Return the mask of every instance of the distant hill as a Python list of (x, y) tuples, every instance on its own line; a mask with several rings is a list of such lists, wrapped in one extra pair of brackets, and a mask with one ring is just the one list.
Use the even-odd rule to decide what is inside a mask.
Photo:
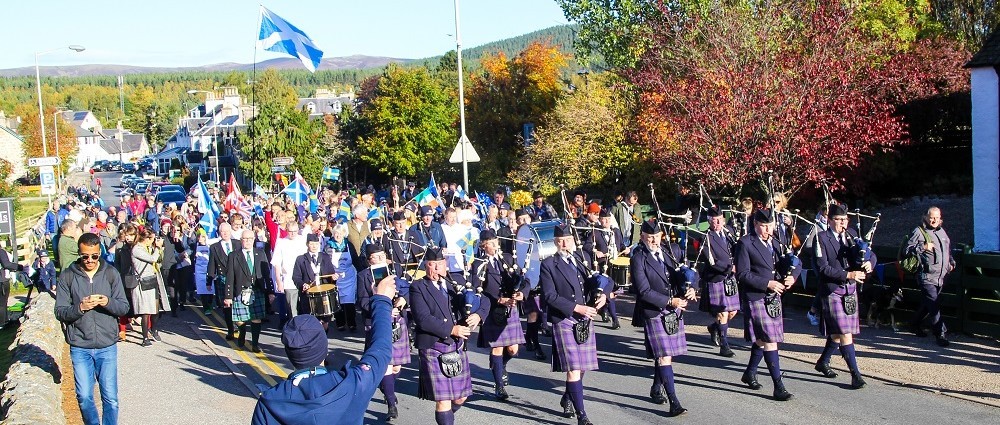
[[(39, 69), (42, 77), (70, 77), (118, 75), (194, 73), (215, 72), (246, 71), (253, 69), (253, 64), (243, 64), (229, 62), (193, 67), (148, 67), (107, 64), (96, 64), (65, 66), (44, 66)], [(463, 50), (463, 59), (474, 65), (487, 52), (492, 53), (503, 51), (508, 57), (518, 54), (534, 40), (548, 40), (566, 53), (573, 53), (572, 43), (575, 36), (575, 25), (561, 25), (502, 40), (492, 42)], [(442, 56), (438, 56), (417, 60), (409, 59), (359, 55), (324, 58), (318, 70), (367, 70), (383, 67), (390, 63), (411, 63), (436, 62)], [(299, 60), (290, 57), (271, 59), (257, 64), (257, 70), (272, 68), (282, 70), (301, 70), (302, 66)], [(21, 68), (0, 69), (0, 77), (25, 77), (34, 75), (34, 67), (19, 67)]]
[[(42, 76), (74, 77), (104, 75), (127, 75), (157, 73), (221, 72), (238, 71), (249, 71), (253, 68), (253, 64), (242, 64), (228, 62), (195, 67), (147, 67), (106, 64), (95, 64), (68, 66), (44, 66), (39, 69)], [(339, 70), (381, 68), (390, 63), (408, 63), (410, 59), (393, 58), (359, 55), (352, 56), (324, 58), (320, 65), (319, 70)], [(261, 70), (270, 68), (282, 70), (287, 69), (302, 69), (301, 61), (291, 57), (271, 59), (257, 64), (257, 69)], [(34, 76), (34, 67), (20, 67), (22, 68), (0, 69), (0, 77)]]

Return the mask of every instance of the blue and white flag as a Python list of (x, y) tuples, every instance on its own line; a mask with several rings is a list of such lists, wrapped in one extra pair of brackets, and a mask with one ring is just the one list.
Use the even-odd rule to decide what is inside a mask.
[(320, 64), (323, 57), (323, 53), (304, 32), (261, 5), (261, 25), (258, 39), (261, 47), (265, 50), (287, 54), (293, 57), (297, 57), (309, 71), (314, 73)]
[(219, 209), (215, 202), (212, 200), (207, 188), (199, 176), (197, 184), (198, 201), (197, 208), (202, 215), (199, 221), (199, 225), (205, 230), (206, 234), (209, 238), (213, 238), (217, 237)]
[(331, 167), (325, 167), (322, 176), (323, 180), (339, 180), (340, 172), (339, 168)]
[(289, 184), (281, 193), (287, 194), (293, 201), (296, 205), (300, 205), (303, 203), (308, 201), (311, 190), (308, 185), (299, 173), (300, 172), (296, 171), (294, 181)]

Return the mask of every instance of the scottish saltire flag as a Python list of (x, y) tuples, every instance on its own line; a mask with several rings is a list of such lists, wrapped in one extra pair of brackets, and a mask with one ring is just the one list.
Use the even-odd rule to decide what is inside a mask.
[(455, 192), (457, 197), (460, 199), (465, 200), (469, 200), (468, 194), (466, 192), (462, 187), (463, 186), (458, 186)]
[(211, 198), (206, 186), (199, 176), (197, 184), (198, 202), (197, 207), (202, 216), (199, 221), (199, 225), (205, 230), (206, 234), (209, 238), (213, 238), (217, 237), (218, 222), (219, 211), (218, 207)]
[(311, 191), (308, 184), (307, 184), (298, 171), (296, 171), (294, 180), (283, 189), (281, 193), (284, 193), (290, 197), (297, 206), (309, 200), (309, 195)]
[(266, 198), (267, 194), (264, 188), (258, 184), (255, 184), (254, 190), (254, 194), (259, 197)]
[(325, 167), (322, 176), (323, 180), (339, 180), (340, 172), (339, 168), (329, 167)]
[(335, 217), (335, 220), (341, 223), (344, 223), (350, 220), (351, 216), (351, 209), (349, 203), (343, 200), (342, 200), (339, 208)]
[(220, 211), (216, 203), (211, 198), (211, 196), (206, 186), (199, 176), (198, 179), (196, 189), (198, 196), (197, 208), (200, 213), (204, 214), (211, 212), (218, 217)]
[(298, 58), (309, 71), (314, 73), (320, 64), (323, 57), (323, 53), (304, 32), (261, 5), (261, 24), (258, 38), (260, 46), (265, 50), (282, 53)]

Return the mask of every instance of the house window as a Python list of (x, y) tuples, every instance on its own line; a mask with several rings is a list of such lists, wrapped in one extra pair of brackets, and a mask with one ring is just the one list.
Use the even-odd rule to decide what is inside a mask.
[(310, 102), (308, 103), (307, 103), (306, 107), (310, 114), (315, 113), (316, 106), (314, 102)]

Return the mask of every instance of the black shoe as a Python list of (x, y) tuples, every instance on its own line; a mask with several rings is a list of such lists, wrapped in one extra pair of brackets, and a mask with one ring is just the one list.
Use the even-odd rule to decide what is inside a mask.
[(721, 336), (719, 332), (718, 323), (712, 323), (708, 328), (710, 335), (712, 344), (718, 348), (721, 344)]
[(387, 420), (387, 422), (392, 420), (398, 418), (398, 410), (395, 404), (389, 404), (388, 406), (386, 422)]
[(229, 341), (235, 340), (235, 337), (233, 333), (228, 333), (225, 338), (228, 342)]
[(773, 398), (778, 401), (786, 401), (792, 399), (793, 395), (786, 390), (780, 381), (776, 383), (773, 395)]
[(603, 311), (600, 315), (603, 323), (605, 323), (609, 322), (610, 318), (608, 313), (607, 311)]
[(835, 371), (831, 369), (827, 363), (817, 363), (814, 368), (817, 371), (821, 373), (824, 377), (829, 378), (835, 378), (839, 375)]
[(254, 344), (254, 346), (253, 344), (250, 351), (251, 351), (255, 353), (261, 353), (262, 351), (258, 345)]
[(662, 386), (658, 386), (650, 389), (650, 398), (654, 404), (663, 404), (668, 401), (664, 395)]
[(535, 345), (531, 343), (527, 343), (526, 346), (526, 351), (531, 352), (535, 351)]
[(497, 400), (504, 401), (505, 401), (509, 398), (509, 394), (506, 391), (504, 386), (495, 386), (495, 393)]
[(509, 385), (509, 377), (507, 372), (505, 370), (502, 375), (502, 382), (504, 386), (505, 386)]
[(153, 345), (152, 341), (147, 338), (144, 338), (141, 344), (141, 346), (146, 347)]
[(543, 327), (540, 331), (541, 331), (542, 335), (549, 337), (553, 335), (552, 334), (551, 328), (547, 327)]
[(578, 417), (578, 425), (593, 425), (593, 423), (585, 416), (582, 416)]
[(675, 417), (680, 416), (686, 413), (687, 409), (683, 408), (676, 397), (677, 396), (670, 396), (669, 399), (670, 404), (670, 408), (667, 415), (669, 417)]
[(349, 329), (349, 331), (353, 333), (357, 331), (357, 327), (355, 326), (350, 326)]
[(339, 326), (338, 325), (337, 330), (342, 332), (346, 330), (346, 327), (344, 326)]
[(150, 333), (154, 340), (158, 342), (162, 341), (162, 340), (159, 335), (157, 330), (151, 330)]
[(620, 328), (621, 327), (619, 322), (615, 320), (610, 328), (612, 330), (616, 330)]
[(564, 394), (560, 402), (560, 406), (562, 407), (563, 411), (563, 415), (568, 418), (573, 416), (575, 412), (574, 408), (568, 395)]
[(926, 337), (928, 334), (918, 325), (913, 325), (915, 326), (911, 326), (911, 331), (915, 336), (920, 337)]
[(851, 389), (861, 389), (865, 387), (866, 383), (860, 373), (852, 373), (852, 378)]
[(539, 346), (537, 347), (536, 348), (535, 353), (534, 355), (537, 361), (538, 360), (543, 361), (547, 359), (547, 357), (543, 350), (542, 350), (540, 346)]
[(936, 337), (936, 343), (941, 347), (947, 347), (950, 345), (950, 341), (948, 340), (944, 334), (943, 334)]
[(741, 378), (741, 382), (747, 384), (750, 389), (754, 390), (758, 390), (762, 388), (762, 386), (757, 380), (755, 375), (751, 375), (749, 372), (745, 372)]
[(735, 354), (728, 346), (724, 346), (720, 348), (720, 350), (719, 355), (725, 357), (730, 358), (735, 356)]

